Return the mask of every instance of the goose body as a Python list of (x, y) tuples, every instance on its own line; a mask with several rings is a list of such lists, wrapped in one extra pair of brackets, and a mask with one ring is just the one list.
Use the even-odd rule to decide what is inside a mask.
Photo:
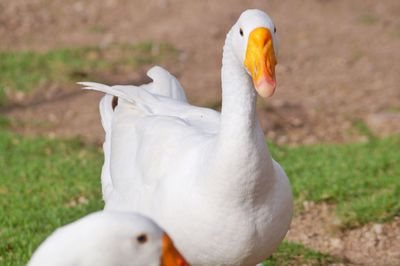
[(151, 220), (138, 214), (111, 211), (113, 212), (99, 212), (88, 215), (68, 225), (62, 227), (58, 229), (43, 242), (34, 253), (27, 266), (94, 266), (161, 266), (183, 266), (187, 265), (181, 255), (177, 252), (168, 236), (164, 233), (162, 229)]
[[(147, 74), (153, 79), (152, 83), (139, 86), (110, 86), (94, 83), (82, 83), (86, 88), (104, 92), (104, 96), (100, 104), (102, 123), (106, 133), (104, 148), (105, 160), (102, 173), (103, 194), (106, 210), (127, 210), (141, 213), (152, 218), (170, 234), (179, 249), (192, 265), (255, 265), (269, 256), (283, 239), (288, 229), (292, 216), (292, 196), (287, 176), (279, 164), (271, 158), (256, 113), (256, 90), (261, 95), (268, 95), (274, 88), (262, 80), (255, 85), (243, 64), (246, 48), (254, 37), (249, 36), (254, 29), (262, 28), (265, 35), (275, 27), (267, 14), (258, 10), (249, 10), (244, 12), (228, 34), (224, 48), (222, 74), (222, 113), (210, 109), (193, 106), (187, 103), (184, 91), (177, 80), (165, 70), (159, 67), (152, 68)], [(269, 36), (270, 43), (275, 40), (275, 35)], [(116, 107), (113, 97), (119, 98)], [(253, 75), (260, 75), (260, 69)]]

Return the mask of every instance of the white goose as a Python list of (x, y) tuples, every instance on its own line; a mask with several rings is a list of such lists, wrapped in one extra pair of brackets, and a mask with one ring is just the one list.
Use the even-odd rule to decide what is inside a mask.
[(94, 213), (84, 217), (75, 222), (58, 229), (42, 243), (33, 255), (27, 266), (30, 266), (114, 266), (183, 266), (187, 265), (184, 259), (175, 248), (170, 239), (154, 222), (149, 219), (137, 214), (118, 212), (107, 212)]
[(103, 192), (107, 210), (127, 210), (142, 213), (154, 219), (172, 236), (177, 247), (192, 265), (255, 265), (269, 256), (283, 239), (289, 227), (292, 216), (292, 195), (287, 176), (281, 167), (270, 156), (256, 112), (256, 90), (261, 97), (271, 96), (275, 89), (275, 72), (277, 43), (274, 24), (267, 14), (258, 10), (246, 10), (227, 35), (223, 53), (222, 80), (222, 113), (188, 104), (184, 93), (177, 80), (166, 71), (159, 67), (152, 68), (148, 74), (154, 82), (140, 86), (110, 86), (94, 83), (80, 83), (90, 89), (107, 93), (100, 105), (103, 126), (106, 132), (104, 147), (105, 161), (102, 173)]

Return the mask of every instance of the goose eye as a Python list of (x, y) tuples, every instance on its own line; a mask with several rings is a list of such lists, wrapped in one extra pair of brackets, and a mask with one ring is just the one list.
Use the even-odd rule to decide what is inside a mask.
[(242, 37), (243, 35), (243, 31), (241, 27), (239, 32)]
[(147, 242), (148, 240), (148, 239), (147, 235), (143, 233), (143, 234), (138, 235), (136, 238), (137, 242), (141, 244), (143, 244)]
[(274, 33), (278, 32), (277, 31), (276, 27), (274, 27)]

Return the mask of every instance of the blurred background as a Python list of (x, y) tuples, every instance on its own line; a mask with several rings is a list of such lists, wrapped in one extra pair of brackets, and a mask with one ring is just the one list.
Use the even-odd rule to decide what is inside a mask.
[(400, 0), (375, 1), (371, 0), (273, 0), (257, 1), (245, 0), (195, 1), (173, 0), (105, 0), (101, 1), (77, 0), (0, 0), (0, 127), (2, 135), (0, 161), (0, 217), (11, 217), (0, 223), (0, 243), (0, 264), (17, 265), (24, 262), (43, 237), (56, 227), (102, 206), (98, 176), (102, 162), (100, 146), (103, 136), (98, 110), (100, 94), (81, 90), (75, 81), (95, 81), (110, 84), (139, 84), (150, 81), (145, 73), (155, 63), (166, 68), (180, 80), (192, 104), (219, 109), (221, 104), (220, 75), (222, 49), (226, 33), (244, 9), (257, 8), (267, 11), (275, 21), (280, 45), (277, 70), (278, 89), (272, 98), (258, 101), (258, 109), (267, 140), (271, 142), (273, 153), (282, 163), (290, 176), (296, 198), (296, 217), (284, 247), (266, 263), (272, 265), (400, 265), (400, 154)]

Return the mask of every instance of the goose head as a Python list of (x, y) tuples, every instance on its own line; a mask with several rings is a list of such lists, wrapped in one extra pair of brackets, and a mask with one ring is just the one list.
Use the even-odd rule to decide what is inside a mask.
[(232, 44), (233, 52), (239, 62), (241, 62), (246, 71), (251, 77), (253, 81), (254, 87), (261, 97), (268, 97), (272, 96), (276, 88), (275, 67), (277, 63), (277, 59), (278, 45), (276, 35), (276, 28), (271, 18), (263, 11), (252, 9), (243, 12), (231, 30)]
[(73, 223), (63, 227), (57, 230), (43, 242), (34, 254), (27, 266), (34, 266), (59, 265), (59, 260), (61, 255), (63, 261), (63, 265), (75, 265), (79, 266), (96, 265), (104, 266), (113, 265), (142, 265), (165, 266), (189, 266), (182, 256), (175, 248), (172, 241), (169, 237), (161, 228), (148, 218), (133, 213), (115, 212), (108, 211), (106, 212), (98, 212), (87, 216)]

